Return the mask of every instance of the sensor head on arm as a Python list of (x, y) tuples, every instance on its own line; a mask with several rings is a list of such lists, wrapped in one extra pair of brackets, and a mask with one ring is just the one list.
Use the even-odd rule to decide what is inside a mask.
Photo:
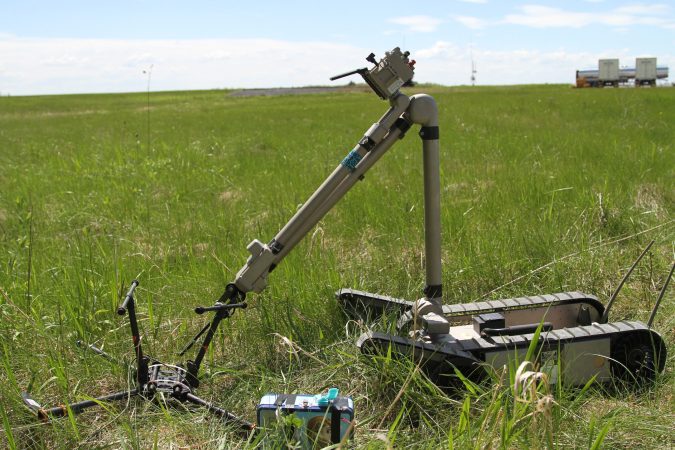
[(386, 52), (384, 57), (378, 63), (373, 52), (366, 58), (368, 62), (374, 63), (374, 67), (370, 69), (364, 68), (345, 73), (331, 78), (333, 80), (345, 77), (357, 73), (361, 75), (367, 83), (379, 97), (386, 100), (395, 97), (401, 86), (409, 82), (413, 78), (415, 61), (408, 60), (409, 52), (403, 52), (397, 47), (389, 52)]

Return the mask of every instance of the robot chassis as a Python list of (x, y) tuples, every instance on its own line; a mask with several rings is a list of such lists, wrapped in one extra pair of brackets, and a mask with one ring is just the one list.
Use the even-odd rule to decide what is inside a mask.
[[(254, 425), (195, 395), (193, 391), (199, 384), (199, 368), (219, 324), (237, 309), (246, 307), (246, 293), (259, 293), (267, 286), (269, 274), (302, 239), (395, 143), (415, 124), (421, 125), (419, 135), (422, 141), (424, 184), (424, 206), (426, 286), (422, 298), (414, 302), (350, 289), (342, 289), (335, 295), (348, 313), (372, 317), (388, 310), (402, 314), (397, 325), (400, 335), (369, 331), (360, 337), (357, 344), (365, 354), (385, 353), (390, 349), (398, 356), (412, 358), (441, 383), (444, 375), (456, 369), (478, 378), (489, 367), (502, 366), (517, 354), (523, 356), (534, 339), (541, 354), (560, 363), (565, 383), (577, 385), (584, 384), (594, 377), (600, 382), (618, 378), (640, 382), (651, 379), (664, 368), (666, 357), (665, 341), (650, 327), (673, 271), (666, 280), (647, 325), (634, 321), (608, 322), (608, 313), (618, 291), (614, 293), (606, 310), (595, 296), (574, 292), (442, 306), (439, 127), (437, 106), (433, 98), (425, 94), (406, 96), (399, 89), (413, 79), (415, 61), (397, 47), (378, 60), (371, 54), (365, 59), (375, 65), (334, 76), (331, 81), (358, 73), (380, 98), (389, 102), (390, 107), (380, 119), (367, 130), (363, 137), (289, 221), (267, 245), (255, 238), (246, 248), (252, 254), (213, 306), (196, 308), (195, 313), (215, 312), (213, 318), (182, 351), (181, 356), (204, 336), (195, 358), (182, 365), (170, 365), (151, 360), (143, 354), (135, 313), (134, 294), (138, 281), (133, 282), (118, 311), (121, 316), (128, 311), (137, 365), (135, 388), (72, 404), (45, 409), (24, 392), (24, 402), (44, 420), (82, 411), (103, 402), (139, 396), (152, 400), (159, 392), (177, 400), (198, 405), (247, 431), (254, 430)], [(107, 357), (99, 348), (88, 346), (95, 352)], [(621, 286), (639, 260), (626, 275)]]

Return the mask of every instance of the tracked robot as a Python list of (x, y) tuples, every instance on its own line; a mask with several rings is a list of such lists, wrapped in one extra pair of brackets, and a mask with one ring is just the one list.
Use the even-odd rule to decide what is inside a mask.
[[(136, 395), (151, 400), (159, 393), (177, 400), (203, 406), (225, 420), (238, 423), (244, 430), (253, 430), (253, 425), (197, 397), (193, 391), (199, 384), (199, 368), (220, 323), (238, 309), (246, 307), (246, 294), (259, 293), (267, 286), (269, 275), (309, 232), (396, 142), (404, 137), (413, 125), (420, 125), (423, 157), (426, 285), (421, 299), (410, 301), (349, 289), (338, 290), (337, 299), (349, 313), (362, 317), (373, 317), (388, 310), (400, 314), (397, 334), (369, 331), (358, 339), (357, 345), (367, 354), (391, 352), (401, 357), (412, 358), (439, 380), (456, 369), (470, 376), (479, 377), (488, 367), (499, 367), (518, 355), (522, 356), (534, 340), (539, 349), (540, 359), (546, 358), (567, 384), (582, 385), (590, 380), (607, 381), (617, 378), (642, 383), (664, 369), (667, 351), (663, 339), (651, 326), (673, 270), (665, 283), (647, 324), (634, 321), (608, 322), (608, 313), (616, 292), (606, 309), (596, 297), (578, 292), (572, 292), (450, 305), (442, 305), (439, 128), (437, 107), (433, 97), (423, 94), (408, 96), (399, 90), (413, 78), (415, 61), (409, 59), (409, 53), (395, 48), (378, 61), (372, 53), (365, 59), (374, 65), (335, 76), (331, 81), (358, 73), (378, 96), (390, 104), (382, 117), (368, 129), (360, 140), (280, 231), (267, 244), (255, 238), (247, 247), (250, 257), (213, 306), (196, 308), (198, 314), (213, 312), (213, 318), (184, 349), (181, 355), (201, 340), (195, 358), (180, 364), (171, 365), (152, 360), (143, 354), (133, 306), (134, 281), (119, 311), (120, 315), (129, 312), (137, 363), (135, 388), (93, 400), (45, 409), (25, 393), (25, 403), (44, 419), (79, 412), (102, 401), (123, 400)], [(101, 349), (89, 347), (101, 355)]]

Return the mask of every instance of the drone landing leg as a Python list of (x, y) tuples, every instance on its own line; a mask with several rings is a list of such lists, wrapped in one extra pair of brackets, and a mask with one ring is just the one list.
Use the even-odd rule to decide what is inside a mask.
[(47, 421), (51, 418), (56, 418), (66, 416), (69, 410), (76, 414), (83, 412), (87, 408), (100, 405), (100, 403), (118, 400), (125, 400), (131, 397), (140, 394), (136, 388), (131, 390), (123, 391), (98, 397), (94, 399), (48, 408), (42, 408), (39, 404), (29, 397), (27, 393), (23, 394), (24, 403), (37, 414), (40, 420)]
[(111, 355), (99, 348), (92, 344), (87, 345), (87, 344), (80, 340), (76, 340), (76, 345), (84, 350), (90, 351), (99, 356), (111, 362), (118, 363), (120, 362), (114, 359)]
[(186, 393), (185, 400), (205, 408), (210, 412), (222, 418), (227, 422), (235, 423), (239, 425), (242, 431), (252, 431), (255, 427), (255, 425), (247, 421), (242, 419), (226, 410), (217, 406), (212, 403), (205, 400), (190, 393)]
[(142, 350), (140, 333), (135, 312), (134, 292), (139, 283), (138, 280), (133, 280), (130, 288), (117, 312), (122, 316), (128, 312), (133, 344), (137, 363), (137, 385), (141, 388), (148, 383), (148, 374), (149, 358), (144, 355)]
[(224, 318), (230, 316), (226, 309), (217, 312), (211, 322), (205, 337), (195, 359), (187, 361), (187, 376), (186, 378), (189, 385), (194, 388), (198, 387), (199, 384), (198, 375), (201, 363), (206, 354), (211, 341), (215, 334), (220, 323)]

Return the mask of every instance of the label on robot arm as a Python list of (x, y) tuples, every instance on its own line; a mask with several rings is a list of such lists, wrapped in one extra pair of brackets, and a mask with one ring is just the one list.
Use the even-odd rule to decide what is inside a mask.
[(393, 94), (395, 92), (402, 86), (403, 86), (404, 82), (401, 78), (396, 78), (392, 84), (388, 87), (389, 94)]
[(342, 165), (351, 171), (354, 171), (357, 165), (363, 157), (356, 150), (352, 150), (343, 160), (340, 165)]

